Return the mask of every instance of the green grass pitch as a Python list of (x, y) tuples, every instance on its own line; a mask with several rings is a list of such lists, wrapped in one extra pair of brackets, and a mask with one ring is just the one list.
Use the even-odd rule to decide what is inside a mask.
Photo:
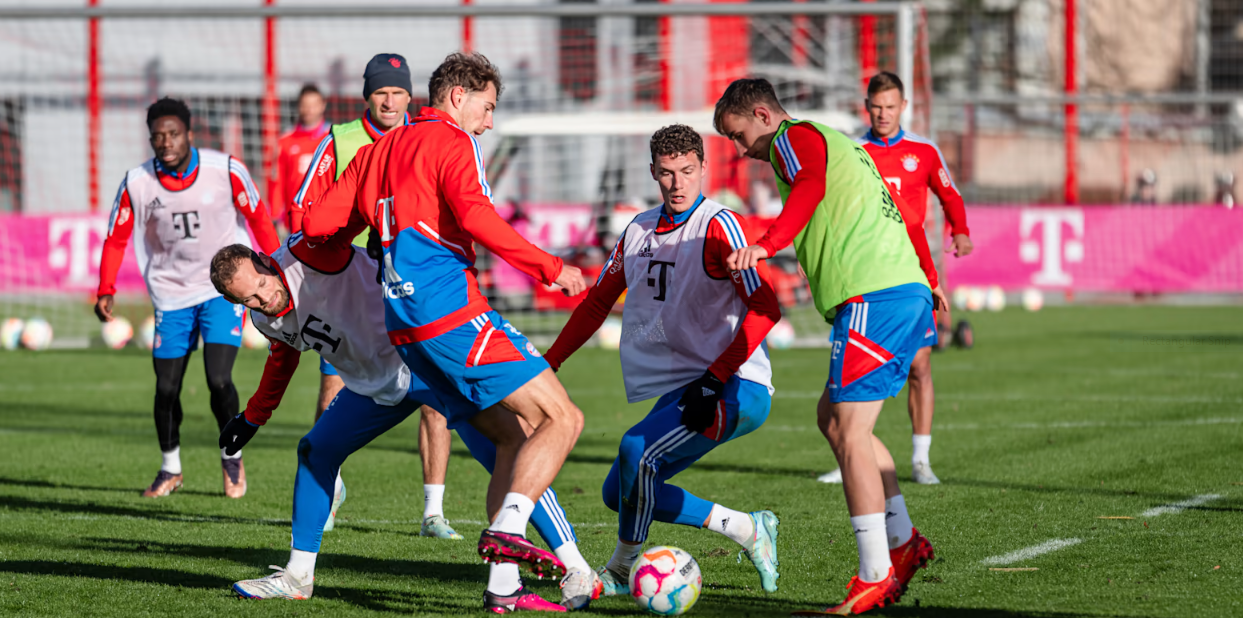
[[(941, 486), (903, 485), (914, 520), (935, 545), (938, 559), (916, 577), (902, 602), (877, 616), (1238, 616), (1243, 614), (1243, 317), (1238, 307), (1190, 308), (1141, 306), (1056, 308), (974, 315), (978, 347), (934, 356), (938, 404), (932, 458)], [(437, 541), (417, 537), (422, 506), (416, 423), (406, 422), (354, 456), (343, 468), (350, 495), (319, 559), (315, 596), (310, 602), (240, 601), (229, 592), (232, 581), (261, 576), (287, 560), (296, 443), (311, 425), (317, 376), (314, 356), (307, 356), (282, 408), (245, 451), (250, 493), (238, 502), (222, 497), (215, 433), (198, 355), (185, 379), (183, 441), (184, 491), (155, 501), (139, 498), (160, 464), (150, 410), (154, 385), (148, 354), (135, 350), (0, 352), (0, 616), (110, 616), (479, 615), (486, 568), (475, 555), (474, 541), (482, 526), (486, 475), (455, 438), (445, 510), (468, 541)], [(765, 427), (710, 454), (675, 481), (704, 497), (744, 511), (770, 507), (780, 516), (780, 592), (765, 595), (749, 562), (736, 563), (738, 548), (714, 533), (656, 523), (649, 541), (683, 547), (698, 557), (706, 588), (692, 614), (708, 616), (778, 616), (839, 601), (857, 560), (840, 487), (815, 483), (815, 476), (835, 467), (831, 452), (815, 427), (814, 406), (827, 374), (827, 350), (792, 350), (773, 352), (777, 396)], [(616, 519), (598, 495), (622, 432), (647, 412), (644, 405), (625, 405), (616, 353), (584, 349), (559, 374), (587, 418), (586, 429), (555, 484), (592, 564), (607, 561), (614, 543)], [(910, 441), (904, 395), (887, 403), (876, 431), (895, 454), (901, 479), (909, 478)], [(244, 350), (234, 372), (243, 403), (256, 387), (265, 355)], [(631, 616), (639, 612), (627, 597), (595, 602), (591, 612)], [(1067, 546), (1039, 556), (1003, 556), (1059, 540)], [(559, 598), (555, 583), (533, 584), (546, 598)]]

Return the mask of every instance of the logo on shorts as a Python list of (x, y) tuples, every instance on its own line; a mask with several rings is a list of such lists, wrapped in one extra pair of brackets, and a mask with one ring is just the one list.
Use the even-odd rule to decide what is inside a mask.
[(540, 353), (529, 340), (526, 344), (526, 349), (529, 354), (535, 357), (541, 357)]
[(917, 170), (919, 163), (918, 157), (913, 154), (909, 154), (901, 158), (903, 168), (908, 172), (914, 172)]
[(928, 338), (934, 336), (935, 332), (932, 328), (928, 328), (925, 333), (924, 338)]
[(161, 347), (162, 343), (162, 338), (158, 333), (155, 337), (153, 347), (157, 349)]
[(241, 336), (241, 332), (239, 327), (234, 327), (231, 331), (231, 335), (236, 337), (237, 336)]

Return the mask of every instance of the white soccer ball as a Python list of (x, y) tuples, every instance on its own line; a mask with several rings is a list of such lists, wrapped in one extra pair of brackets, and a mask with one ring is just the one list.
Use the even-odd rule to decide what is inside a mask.
[(770, 347), (778, 349), (787, 349), (791, 347), (795, 340), (795, 330), (789, 320), (782, 317), (773, 327), (767, 335), (766, 340)]
[(101, 336), (106, 346), (113, 349), (123, 349), (133, 337), (134, 331), (132, 325), (126, 318), (117, 316), (111, 322), (104, 322), (101, 326)]
[(1004, 310), (1006, 303), (1006, 298), (1004, 290), (999, 286), (995, 285), (989, 287), (986, 294), (985, 305), (989, 311), (998, 312)]
[(984, 288), (974, 287), (970, 287), (967, 291), (967, 295), (965, 305), (966, 310), (974, 312), (982, 310), (986, 303), (987, 297), (987, 293)]
[(266, 349), (269, 343), (268, 339), (255, 327), (252, 320), (246, 318), (244, 328), (242, 334), (242, 342), (243, 346), (249, 349)]
[(153, 316), (149, 316), (144, 319), (139, 328), (139, 342), (146, 350), (152, 350), (154, 346), (155, 334), (155, 320)]
[(629, 583), (631, 592), (640, 608), (659, 615), (680, 615), (691, 609), (699, 598), (702, 586), (702, 577), (698, 564), (690, 554), (678, 547), (658, 546), (644, 551), (631, 569)]
[(954, 309), (961, 310), (965, 310), (969, 296), (970, 288), (966, 286), (957, 286), (953, 288), (951, 296), (951, 301)]
[(44, 318), (36, 317), (27, 320), (21, 334), (21, 345), (30, 350), (39, 351), (46, 350), (52, 342), (53, 338), (53, 330), (50, 324)]
[(608, 317), (601, 326), (596, 334), (599, 346), (604, 349), (614, 350), (619, 349), (622, 331), (622, 321), (615, 317)]
[(0, 327), (0, 345), (6, 350), (13, 350), (17, 348), (20, 343), (20, 337), (25, 325), (24, 321), (19, 318), (7, 318)]
[(1040, 290), (1033, 288), (1027, 288), (1022, 294), (1022, 304), (1025, 309), (1032, 312), (1039, 311), (1043, 306), (1044, 299), (1043, 294)]

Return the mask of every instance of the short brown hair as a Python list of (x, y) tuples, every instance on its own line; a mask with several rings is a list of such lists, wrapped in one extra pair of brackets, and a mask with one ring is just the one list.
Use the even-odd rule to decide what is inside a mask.
[(227, 297), (226, 287), (236, 275), (238, 270), (238, 262), (244, 259), (250, 259), (258, 269), (263, 267), (256, 252), (248, 246), (241, 244), (233, 244), (221, 248), (212, 258), (210, 266), (210, 279), (216, 290)]
[(725, 134), (722, 130), (722, 119), (727, 113), (742, 116), (749, 116), (757, 106), (763, 105), (768, 107), (774, 111), (784, 113), (784, 109), (781, 105), (771, 83), (762, 78), (745, 78), (736, 80), (729, 85), (716, 104), (714, 114), (713, 124), (718, 133)]
[(679, 156), (691, 153), (696, 153), (701, 164), (704, 160), (704, 148), (702, 138), (698, 132), (686, 125), (674, 124), (659, 129), (650, 139), (650, 148), (653, 164), (661, 156)]
[(867, 95), (869, 99), (875, 95), (893, 89), (898, 90), (902, 98), (905, 99), (904, 85), (901, 80), (896, 74), (886, 71), (882, 71), (872, 77), (869, 81), (867, 89)]
[(451, 54), (435, 69), (429, 81), (429, 99), (432, 105), (440, 104), (454, 87), (461, 86), (468, 92), (478, 92), (486, 90), (488, 83), (492, 83), (495, 87), (498, 99), (502, 90), (501, 75), (499, 69), (482, 54), (475, 52), (466, 53), (456, 52)]

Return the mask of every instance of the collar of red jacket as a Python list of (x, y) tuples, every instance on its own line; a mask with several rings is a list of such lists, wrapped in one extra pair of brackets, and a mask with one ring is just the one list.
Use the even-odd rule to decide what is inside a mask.
[(891, 147), (897, 144), (903, 140), (905, 136), (905, 130), (899, 127), (899, 131), (895, 135), (888, 139), (881, 138), (875, 135), (871, 129), (868, 130), (865, 137), (869, 142), (875, 145), (883, 147)]
[(448, 112), (432, 107), (425, 106), (420, 108), (419, 112), (419, 116), (415, 121), (437, 120), (444, 121), (457, 126), (457, 123)]

